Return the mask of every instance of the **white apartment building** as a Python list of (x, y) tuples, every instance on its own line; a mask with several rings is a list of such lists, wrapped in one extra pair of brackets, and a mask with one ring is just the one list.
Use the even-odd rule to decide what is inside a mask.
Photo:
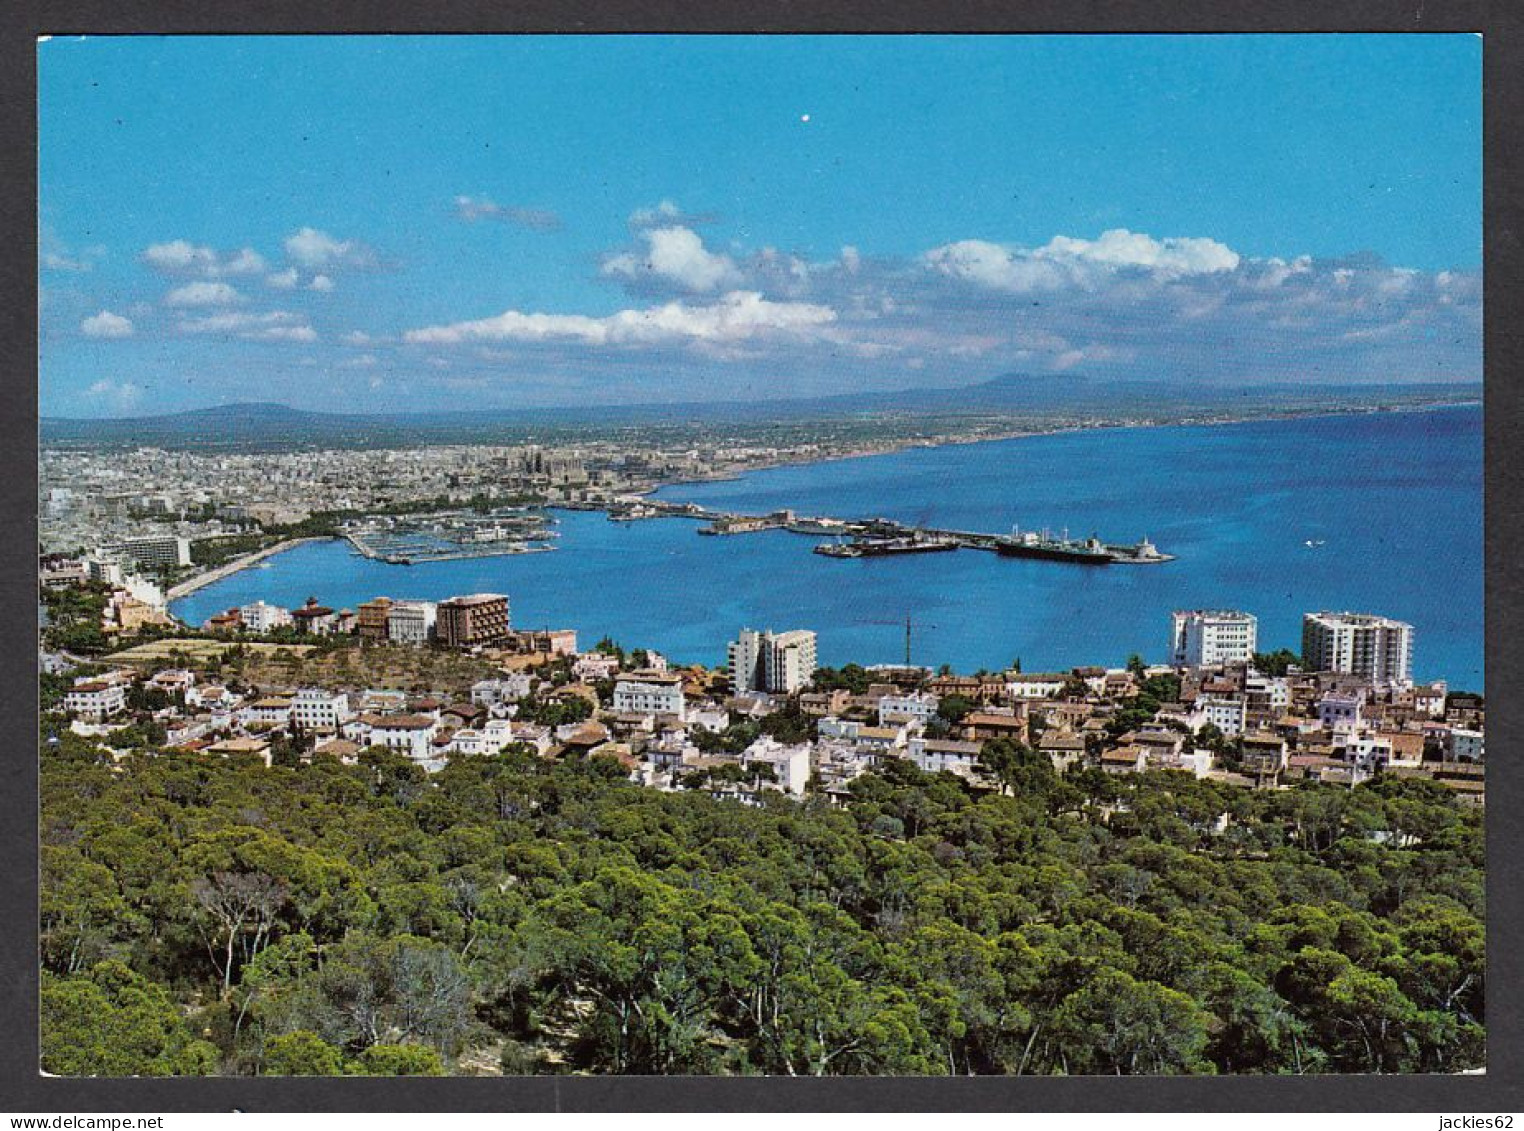
[(438, 730), (438, 719), (425, 715), (363, 715), (344, 726), (344, 736), (364, 746), (381, 746), (404, 754), (418, 763), (430, 763), (433, 758), (433, 740)]
[(394, 643), (415, 646), (426, 646), (433, 639), (437, 614), (437, 603), (418, 600), (394, 600), (387, 612), (387, 637)]
[(948, 772), (970, 777), (978, 771), (982, 744), (976, 742), (928, 739), (921, 736), (910, 737), (908, 745), (908, 757), (922, 770), (929, 773)]
[(245, 726), (288, 726), (291, 718), (292, 699), (285, 696), (270, 696), (245, 705), (238, 711), (239, 722)]
[(1244, 733), (1246, 726), (1247, 705), (1244, 699), (1224, 697), (1204, 697), (1197, 702), (1197, 711), (1201, 726), (1213, 725), (1226, 736), (1236, 736)]
[(1413, 627), (1408, 623), (1369, 614), (1324, 611), (1304, 614), (1302, 648), (1304, 661), (1311, 671), (1345, 673), (1366, 677), (1375, 683), (1407, 686), (1412, 684)]
[(599, 652), (589, 652), (579, 657), (572, 666), (572, 673), (579, 681), (594, 682), (609, 678), (619, 670), (619, 662), (617, 657)]
[(613, 709), (619, 713), (674, 715), (681, 719), (685, 713), (682, 678), (678, 675), (652, 671), (639, 671), (623, 675), (616, 681), (613, 698)]
[(1007, 692), (1012, 698), (1025, 699), (1052, 698), (1058, 696), (1071, 677), (1063, 673), (1012, 673), (1007, 680), (1006, 687)]
[(353, 716), (347, 694), (318, 688), (303, 688), (298, 691), (291, 701), (290, 717), (291, 725), (307, 731), (328, 730), (336, 731)]
[(925, 692), (904, 695), (886, 696), (880, 699), (878, 706), (878, 719), (880, 727), (889, 725), (891, 721), (901, 721), (907, 719), (914, 719), (924, 726), (936, 712), (940, 702), (938, 696)]
[(513, 723), (504, 719), (491, 719), (478, 728), (464, 728), (456, 731), (452, 737), (450, 749), (453, 753), (472, 755), (492, 755), (500, 752), (513, 741)]
[(1334, 693), (1327, 693), (1319, 702), (1319, 719), (1324, 729), (1329, 731), (1357, 729), (1362, 723), (1362, 702), (1359, 696)]
[(1251, 614), (1229, 610), (1189, 610), (1174, 612), (1172, 616), (1171, 663), (1177, 667), (1201, 667), (1250, 661), (1255, 651), (1257, 643), (1257, 619)]
[(476, 705), (491, 708), (512, 703), (529, 696), (531, 688), (531, 678), (527, 673), (515, 672), (497, 678), (481, 680), (471, 686), (471, 702)]
[(261, 599), (239, 608), (239, 615), (243, 627), (250, 632), (265, 633), (281, 627), (289, 626), (294, 622), (289, 610), (267, 603)]
[(65, 695), (63, 701), (64, 710), (88, 721), (99, 722), (126, 709), (126, 683), (106, 680), (87, 680), (75, 684)]
[(1445, 753), (1448, 759), (1459, 761), (1470, 761), (1479, 762), (1485, 760), (1485, 741), (1483, 732), (1464, 728), (1454, 727), (1449, 729), (1444, 740)]
[(804, 794), (809, 780), (811, 746), (807, 743), (795, 745), (783, 745), (770, 736), (763, 736), (740, 753), (740, 760), (744, 769), (760, 763), (772, 767), (778, 787), (784, 792), (799, 796)]
[(143, 568), (155, 568), (185, 566), (191, 565), (190, 542), (188, 538), (173, 536), (145, 536), (125, 539), (121, 542), (100, 546), (96, 556), (129, 562)]
[(1245, 692), (1251, 704), (1257, 707), (1274, 711), (1284, 711), (1290, 705), (1290, 688), (1288, 680), (1283, 677), (1271, 677), (1256, 673), (1248, 676), (1245, 683)]
[(817, 667), (817, 642), (815, 633), (807, 630), (796, 630), (775, 634), (770, 629), (760, 633), (743, 628), (737, 640), (728, 644), (727, 655), (733, 696), (753, 691), (792, 695), (808, 684)]

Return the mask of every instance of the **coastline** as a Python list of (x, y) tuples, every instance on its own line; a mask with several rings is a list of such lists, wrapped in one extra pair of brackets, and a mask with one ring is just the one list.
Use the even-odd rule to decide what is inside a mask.
[(1177, 427), (1217, 427), (1268, 422), (1438, 411), (1446, 409), (1484, 408), (1484, 400), (1476, 399), (1425, 404), (1379, 404), (1368, 406), (1318, 410), (1294, 410), (1282, 413), (1255, 414), (1214, 418), (1193, 418), (1085, 423), (1062, 427), (1026, 428), (975, 436), (950, 436), (885, 442), (837, 452), (760, 462), (741, 470), (708, 476), (682, 477), (663, 480), (624, 493), (638, 497), (648, 496), (669, 488), (698, 484), (734, 482), (756, 472), (897, 454), (905, 451), (1002, 442), (1030, 438), (1112, 430), (1120, 431)]
[(321, 536), (287, 540), (232, 560), (178, 584), (165, 592), (166, 604), (183, 598), (201, 589), (249, 568), (270, 557), (309, 543), (329, 541), (334, 539)]

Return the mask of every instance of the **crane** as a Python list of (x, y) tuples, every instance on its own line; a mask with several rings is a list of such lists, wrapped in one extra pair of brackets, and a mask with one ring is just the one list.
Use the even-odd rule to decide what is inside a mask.
[(914, 628), (933, 629), (939, 626), (928, 622), (913, 620), (911, 613), (907, 611), (903, 619), (887, 620), (862, 620), (857, 623), (870, 625), (903, 626), (905, 643), (905, 667), (912, 667), (912, 636)]

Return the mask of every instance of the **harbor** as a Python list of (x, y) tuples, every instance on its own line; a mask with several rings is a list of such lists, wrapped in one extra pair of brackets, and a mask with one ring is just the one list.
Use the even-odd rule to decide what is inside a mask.
[(540, 509), (516, 508), (480, 514), (461, 512), (444, 512), (421, 516), (375, 516), (344, 528), (343, 535), (358, 555), (391, 564), (402, 565), (545, 552), (554, 549), (553, 541), (560, 533), (548, 528), (556, 521)]
[(761, 514), (747, 514), (708, 508), (696, 503), (667, 501), (638, 497), (578, 508), (604, 510), (611, 522), (627, 522), (663, 518), (684, 518), (704, 523), (697, 530), (700, 535), (718, 537), (777, 530), (813, 537), (827, 536), (833, 540), (816, 544), (813, 552), (829, 558), (856, 559), (970, 549), (993, 552), (1001, 556), (1092, 566), (1119, 564), (1159, 564), (1172, 561), (1176, 556), (1160, 551), (1146, 535), (1134, 543), (1105, 542), (1094, 534), (1084, 539), (1071, 538), (1067, 530), (1058, 533), (1013, 528), (1008, 535), (907, 524), (889, 518), (847, 519), (824, 516), (802, 516), (788, 508)]

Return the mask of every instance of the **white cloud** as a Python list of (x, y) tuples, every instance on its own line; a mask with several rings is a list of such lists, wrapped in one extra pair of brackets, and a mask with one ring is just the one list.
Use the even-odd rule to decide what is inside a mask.
[(242, 297), (237, 290), (228, 284), (220, 282), (199, 281), (186, 284), (169, 292), (165, 300), (167, 305), (176, 307), (221, 306), (231, 305), (241, 301)]
[(670, 200), (663, 200), (653, 208), (638, 208), (631, 214), (629, 221), (632, 225), (640, 227), (656, 224), (669, 224), (679, 219), (682, 215), (681, 211), (675, 203)]
[(843, 267), (850, 274), (856, 274), (861, 266), (861, 255), (856, 247), (850, 245), (842, 247), (840, 255)]
[(1158, 281), (1231, 272), (1240, 265), (1239, 254), (1218, 241), (1199, 237), (1173, 237), (1162, 239), (1114, 228), (1093, 241), (1058, 235), (1044, 246), (1033, 249), (1015, 248), (980, 240), (964, 240), (932, 249), (922, 259), (935, 271), (985, 287), (1020, 293), (1073, 286), (1088, 287), (1098, 285), (1115, 272), (1125, 270), (1140, 271)]
[(182, 320), (177, 327), (182, 333), (215, 335), (252, 340), (309, 342), (317, 340), (317, 333), (303, 317), (283, 310), (263, 313), (228, 312)]
[(467, 222), (474, 222), (480, 219), (494, 219), (506, 221), (527, 228), (546, 231), (559, 229), (563, 225), (558, 214), (548, 209), (501, 205), (489, 199), (462, 195), (455, 198), (456, 215)]
[(335, 285), (333, 281), (329, 276), (322, 274), (318, 274), (311, 279), (308, 285), (308, 289), (319, 292), (329, 292), (333, 290)]
[(355, 240), (340, 240), (325, 232), (309, 227), (303, 227), (284, 240), (285, 251), (293, 262), (310, 270), (337, 267), (369, 268), (375, 265), (375, 254), (364, 245)]
[(39, 256), (39, 264), (43, 269), (76, 272), (87, 272), (91, 270), (93, 265), (88, 259), (72, 257), (62, 253), (51, 251), (44, 251)]
[(364, 346), (370, 343), (372, 339), (365, 331), (353, 330), (341, 336), (341, 341), (345, 344), (353, 346)]
[(476, 341), (571, 342), (597, 346), (708, 343), (730, 343), (771, 336), (810, 337), (837, 319), (830, 307), (803, 303), (769, 301), (756, 292), (737, 291), (726, 294), (712, 304), (699, 306), (675, 302), (642, 310), (626, 309), (605, 317), (508, 311), (493, 318), (407, 331), (405, 342), (447, 344)]
[(265, 270), (266, 264), (262, 256), (251, 248), (244, 248), (224, 255), (207, 246), (193, 244), (181, 238), (169, 242), (151, 245), (144, 250), (141, 257), (150, 266), (165, 273), (198, 275), (205, 278), (255, 274)]
[(251, 275), (260, 273), (266, 269), (266, 263), (263, 257), (252, 249), (245, 247), (225, 260), (222, 265), (222, 273), (230, 275)]
[(144, 250), (142, 257), (149, 265), (161, 270), (181, 272), (196, 270), (207, 270), (216, 266), (217, 253), (209, 247), (194, 245), (184, 240), (175, 240), (167, 243), (151, 245)]
[(134, 329), (132, 321), (128, 318), (118, 315), (107, 310), (103, 310), (95, 315), (85, 318), (80, 324), (80, 329), (87, 337), (98, 338), (117, 339), (131, 336)]
[(343, 368), (373, 368), (379, 361), (375, 355), (367, 353), (345, 359), (339, 364)]
[(639, 280), (653, 276), (692, 292), (707, 292), (735, 286), (741, 281), (741, 272), (728, 256), (707, 251), (699, 234), (686, 227), (649, 228), (641, 233), (648, 245), (647, 254), (624, 253), (605, 260), (603, 274)]
[(93, 399), (106, 402), (117, 411), (124, 411), (134, 406), (141, 398), (142, 390), (140, 386), (128, 381), (117, 382), (103, 379), (95, 382), (86, 389), (86, 395)]
[(269, 286), (278, 289), (294, 289), (299, 283), (299, 274), (295, 268), (288, 268), (285, 270), (267, 275), (265, 281)]

